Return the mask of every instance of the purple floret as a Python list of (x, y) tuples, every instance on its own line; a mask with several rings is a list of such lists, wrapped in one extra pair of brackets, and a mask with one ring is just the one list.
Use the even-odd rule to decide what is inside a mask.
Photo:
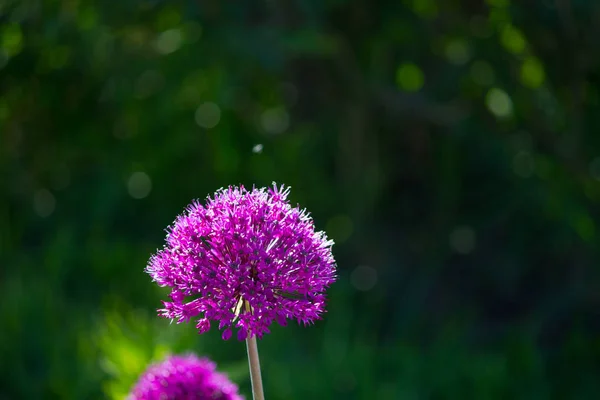
[(223, 374), (216, 371), (216, 364), (207, 358), (199, 358), (192, 354), (182, 356), (170, 356), (161, 362), (150, 366), (140, 378), (128, 396), (128, 400), (239, 400), (243, 399), (238, 393), (238, 387)]
[(160, 315), (180, 323), (198, 317), (196, 326), (200, 333), (208, 332), (211, 321), (218, 321), (218, 329), (224, 329), (222, 336), (226, 340), (232, 336), (232, 329), (237, 327), (237, 340), (244, 340), (250, 333), (260, 338), (265, 333), (269, 333), (269, 327), (274, 320), (284, 326), (288, 317), (306, 325), (320, 318), (325, 309), (325, 290), (336, 280), (336, 266), (331, 250), (334, 241), (328, 240), (324, 232), (315, 232), (313, 221), (306, 210), (291, 206), (287, 198), (290, 188), (278, 187), (274, 184), (272, 188), (254, 189), (248, 192), (243, 186), (219, 190), (204, 206), (197, 201), (188, 206), (185, 213), (177, 218), (169, 230), (166, 246), (151, 258), (146, 270), (159, 285), (171, 287), (170, 301), (166, 301)]

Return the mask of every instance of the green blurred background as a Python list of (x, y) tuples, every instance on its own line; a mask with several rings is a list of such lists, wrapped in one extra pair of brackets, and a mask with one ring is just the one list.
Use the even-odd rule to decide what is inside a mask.
[(176, 325), (155, 316), (164, 294), (143, 271), (150, 254), (163, 244), (165, 229), (187, 204), (229, 184), (268, 185), (273, 181), (292, 185), (292, 201), (310, 209), (318, 226), (334, 238), (340, 278), (330, 291), (328, 314), (313, 327), (277, 327), (259, 343), (267, 399), (592, 399), (600, 393), (600, 231), (600, 134), (600, 2), (591, 0), (374, 0), (168, 1), (0, 0), (0, 399), (122, 399), (146, 364), (171, 352), (193, 351), (211, 357), (250, 395), (244, 342), (223, 342), (217, 330), (198, 337), (193, 325)]

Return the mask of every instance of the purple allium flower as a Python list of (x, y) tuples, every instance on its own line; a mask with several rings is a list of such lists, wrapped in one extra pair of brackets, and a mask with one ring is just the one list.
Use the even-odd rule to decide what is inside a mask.
[(232, 336), (232, 328), (238, 327), (237, 340), (244, 340), (250, 333), (261, 338), (274, 320), (285, 326), (287, 318), (292, 318), (307, 325), (320, 318), (325, 309), (325, 290), (336, 280), (336, 266), (331, 250), (334, 241), (328, 240), (324, 232), (315, 232), (313, 221), (307, 211), (291, 206), (287, 198), (290, 189), (274, 185), (270, 188), (247, 190), (243, 187), (231, 187), (217, 191), (213, 198), (208, 198), (205, 206), (196, 201), (189, 206), (184, 214), (178, 217), (168, 231), (166, 246), (151, 258), (146, 270), (159, 285), (171, 287), (170, 301), (164, 302), (164, 309), (159, 310), (161, 316), (180, 322), (187, 322), (194, 317), (199, 317), (196, 326), (200, 333), (210, 330), (210, 320), (218, 321), (219, 329), (224, 329), (222, 336), (226, 340)]
[(192, 354), (182, 356), (170, 356), (161, 362), (150, 366), (140, 378), (128, 396), (128, 400), (165, 400), (169, 399), (178, 400), (239, 400), (243, 399), (238, 393), (238, 387), (223, 374), (216, 371), (216, 364), (207, 358), (199, 358)]

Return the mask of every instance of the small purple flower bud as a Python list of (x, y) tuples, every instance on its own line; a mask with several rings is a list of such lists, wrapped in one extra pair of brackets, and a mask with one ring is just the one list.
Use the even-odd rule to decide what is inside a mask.
[(229, 328), (228, 328), (224, 330), (222, 334), (222, 339), (227, 341), (228, 340), (231, 338), (232, 334), (232, 330)]
[(237, 335), (237, 337), (238, 341), (242, 341), (246, 339), (247, 337), (247, 330), (243, 327), (242, 327), (238, 330)]
[(200, 319), (199, 319), (196, 325), (196, 327), (198, 330), (200, 334), (208, 332), (210, 329), (210, 320), (209, 320), (206, 318), (202, 318)]

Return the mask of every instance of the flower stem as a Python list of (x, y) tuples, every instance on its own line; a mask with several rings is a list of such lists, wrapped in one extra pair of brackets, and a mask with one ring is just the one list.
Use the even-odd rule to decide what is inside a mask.
[(247, 350), (249, 363), (251, 383), (252, 387), (253, 399), (256, 400), (264, 400), (264, 395), (262, 383), (260, 364), (257, 345), (256, 336), (251, 334), (246, 340)]

